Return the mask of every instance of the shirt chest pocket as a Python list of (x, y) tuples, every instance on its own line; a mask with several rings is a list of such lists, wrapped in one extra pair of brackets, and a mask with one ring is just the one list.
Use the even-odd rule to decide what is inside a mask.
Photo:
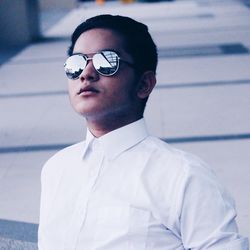
[(132, 250), (144, 250), (146, 246), (146, 241), (148, 229), (149, 224), (150, 212), (145, 210), (140, 209), (129, 206), (128, 207), (112, 206), (107, 206), (103, 207), (100, 207), (97, 214), (97, 221), (96, 226), (95, 241), (108, 246), (107, 249)]

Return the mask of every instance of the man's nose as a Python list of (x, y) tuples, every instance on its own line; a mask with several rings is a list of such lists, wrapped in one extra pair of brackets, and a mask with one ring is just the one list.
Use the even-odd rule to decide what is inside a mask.
[(94, 67), (92, 60), (88, 60), (87, 64), (85, 68), (81, 74), (80, 76), (80, 80), (83, 82), (84, 81), (95, 81), (99, 79), (99, 74)]

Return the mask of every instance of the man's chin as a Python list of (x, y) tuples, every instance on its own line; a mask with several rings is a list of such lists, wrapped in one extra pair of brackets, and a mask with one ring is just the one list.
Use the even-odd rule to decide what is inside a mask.
[(80, 115), (84, 117), (96, 113), (96, 108), (92, 107), (88, 107), (87, 105), (80, 104), (82, 105), (78, 105), (73, 107), (76, 112)]
[(101, 115), (103, 112), (99, 110), (89, 109), (83, 108), (85, 109), (75, 109), (78, 114), (83, 117), (87, 119), (97, 119), (99, 117), (103, 115)]

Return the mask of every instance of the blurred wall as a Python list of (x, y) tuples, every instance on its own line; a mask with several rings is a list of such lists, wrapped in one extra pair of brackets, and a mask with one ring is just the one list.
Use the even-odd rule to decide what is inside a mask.
[(39, 3), (41, 10), (58, 9), (71, 9), (75, 7), (77, 0), (39, 0)]
[(39, 8), (37, 0), (0, 0), (0, 47), (4, 48), (11, 47), (21, 46), (26, 44), (38, 38), (40, 34), (39, 27)]

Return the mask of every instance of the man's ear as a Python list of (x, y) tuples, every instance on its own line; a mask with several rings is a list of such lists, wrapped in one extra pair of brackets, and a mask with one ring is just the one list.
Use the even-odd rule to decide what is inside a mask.
[(148, 97), (152, 91), (156, 83), (156, 77), (154, 72), (152, 71), (147, 71), (145, 72), (144, 72), (140, 79), (139, 83), (138, 84), (137, 91), (137, 95), (140, 99), (144, 99)]

